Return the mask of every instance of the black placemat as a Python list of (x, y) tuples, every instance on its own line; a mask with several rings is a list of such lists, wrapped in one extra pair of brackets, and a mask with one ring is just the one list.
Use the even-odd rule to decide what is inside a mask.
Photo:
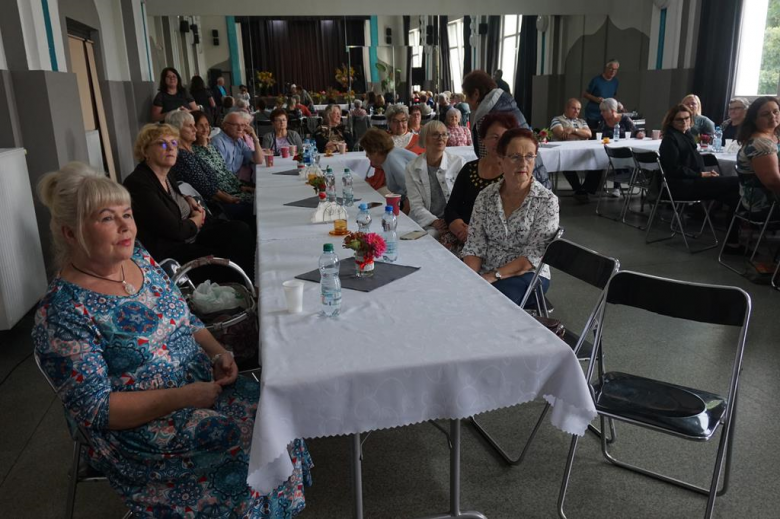
[[(317, 196), (312, 197), (296, 201), (284, 204), (285, 206), (289, 206), (307, 208), (314, 208), (316, 209), (319, 203), (319, 197)], [(337, 203), (342, 204), (342, 199), (337, 197)], [(361, 200), (361, 198), (356, 198), (352, 201), (356, 202)]]
[[(350, 257), (340, 260), (340, 271), (339, 275), (342, 288), (365, 292), (369, 292), (409, 275), (420, 269), (418, 267), (413, 267), (389, 263), (375, 262), (374, 276), (367, 278), (357, 278), (356, 273), (356, 267), (354, 259)], [(320, 283), (320, 275), (319, 270), (313, 270), (295, 277), (299, 279)]]
[(280, 172), (272, 173), (272, 175), (277, 175), (294, 176), (298, 176), (299, 174), (298, 169), (293, 169), (295, 170), (291, 170)]

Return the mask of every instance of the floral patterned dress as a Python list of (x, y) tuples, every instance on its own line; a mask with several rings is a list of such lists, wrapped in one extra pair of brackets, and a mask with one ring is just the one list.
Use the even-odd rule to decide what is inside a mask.
[(78, 424), (90, 439), (89, 463), (108, 476), (109, 481), (137, 517), (194, 518), (293, 518), (305, 507), (303, 488), (311, 484), (311, 460), (303, 440), (297, 440), (288, 447), (294, 466), (293, 476), (267, 496), (261, 496), (246, 485), (250, 445), (260, 388), (256, 382), (240, 376), (234, 385), (224, 388), (212, 409), (184, 408), (133, 429), (109, 430), (109, 397), (112, 392), (140, 391), (181, 387), (189, 383), (214, 380), (210, 360), (192, 337), (204, 325), (189, 312), (185, 299), (145, 250), (137, 246), (132, 257), (144, 274), (143, 287), (134, 296), (111, 296), (90, 291), (55, 277), (37, 311), (33, 337), (36, 353), (64, 404), (69, 425)]
[(209, 144), (204, 146), (193, 145), (193, 153), (207, 163), (215, 173), (216, 181), (218, 189), (230, 195), (240, 198), (243, 203), (254, 203), (254, 193), (246, 192), (241, 191), (241, 181), (232, 173), (228, 169), (223, 157), (213, 145)]

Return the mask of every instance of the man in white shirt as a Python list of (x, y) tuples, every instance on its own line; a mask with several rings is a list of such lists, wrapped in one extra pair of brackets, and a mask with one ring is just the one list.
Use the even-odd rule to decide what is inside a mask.
[[(591, 131), (586, 121), (579, 117), (581, 110), (581, 102), (575, 98), (571, 98), (567, 102), (563, 115), (557, 116), (552, 119), (550, 130), (555, 141), (567, 141), (586, 140), (592, 137)], [(601, 171), (586, 171), (585, 183), (581, 183), (577, 171), (565, 171), (562, 172), (574, 191), (574, 198), (578, 201), (584, 203), (588, 202), (588, 194), (595, 194), (599, 187), (601, 176)]]

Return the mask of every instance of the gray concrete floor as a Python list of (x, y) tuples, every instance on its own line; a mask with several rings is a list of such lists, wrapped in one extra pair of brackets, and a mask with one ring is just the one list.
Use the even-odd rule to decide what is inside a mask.
[[(777, 444), (780, 384), (778, 354), (780, 292), (752, 283), (718, 265), (716, 250), (694, 255), (686, 253), (678, 240), (646, 246), (642, 232), (594, 215), (595, 203), (580, 206), (561, 192), (561, 219), (567, 238), (620, 259), (623, 268), (680, 279), (739, 286), (751, 293), (753, 312), (742, 377), (731, 487), (716, 503), (715, 517), (777, 518), (780, 501), (776, 479), (780, 459)], [(30, 315), (9, 332), (0, 332), (0, 509), (4, 518), (61, 518), (64, 507), (71, 447), (60, 405), (38, 372), (32, 358), (29, 334), (32, 322)], [(448, 451), (445, 437), (429, 423), (372, 433), (364, 445), (364, 495), (366, 518), (406, 518), (448, 510)], [(555, 517), (557, 496), (570, 438), (545, 422), (523, 466), (506, 467), (468, 424), (464, 424), (462, 432), (462, 508), (482, 511), (491, 519)], [(607, 316), (620, 326), (609, 333), (610, 369), (634, 370), (671, 381), (704, 388), (721, 389), (714, 379), (727, 373), (731, 360), (729, 346), (698, 326), (619, 311)], [(590, 434), (580, 442), (567, 503), (569, 517), (689, 518), (703, 515), (705, 498), (610, 466), (601, 457), (597, 440)], [(696, 444), (622, 426), (615, 453), (704, 484), (711, 474), (715, 443)], [(308, 492), (307, 518), (350, 518), (351, 506), (348, 438), (310, 439), (309, 445), (315, 464), (313, 486)], [(549, 296), (556, 306), (555, 314), (573, 329), (583, 323), (595, 293), (560, 274), (554, 274)], [(532, 403), (484, 415), (483, 420), (502, 440), (518, 449), (541, 409), (541, 403)], [(75, 518), (120, 518), (126, 511), (107, 483), (81, 484), (77, 497)], [(622, 345), (635, 342), (639, 346), (632, 355)]]

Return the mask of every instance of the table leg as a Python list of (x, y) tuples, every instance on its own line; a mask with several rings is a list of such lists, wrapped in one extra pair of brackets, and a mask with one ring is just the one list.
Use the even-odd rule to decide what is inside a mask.
[(450, 511), (447, 513), (421, 517), (420, 519), (488, 519), (482, 513), (475, 511), (460, 511), (460, 461), (461, 419), (455, 419), (450, 421), (450, 437), (452, 444), (450, 452)]
[(361, 440), (360, 432), (352, 435), (352, 459), (353, 463), (352, 470), (353, 483), (354, 503), (354, 519), (363, 519), (363, 506), (362, 483), (362, 463)]

